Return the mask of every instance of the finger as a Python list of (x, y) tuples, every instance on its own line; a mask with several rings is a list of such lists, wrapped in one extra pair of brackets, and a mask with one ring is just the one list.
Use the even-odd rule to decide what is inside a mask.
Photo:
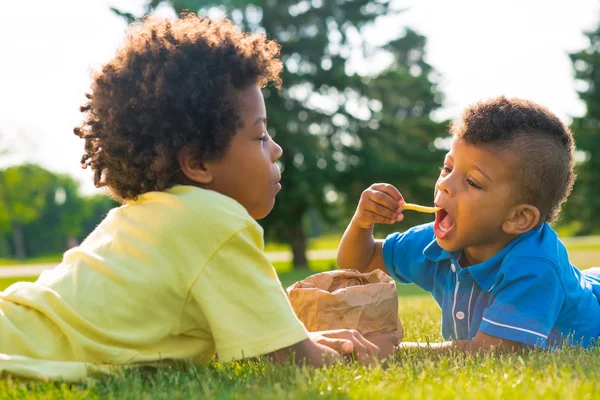
[[(371, 342), (362, 336), (362, 334), (356, 330), (352, 329), (336, 329), (338, 330), (319, 331), (319, 343), (325, 344), (324, 340), (329, 340), (329, 343), (335, 343), (336, 340), (347, 343), (348, 347), (343, 348), (344, 352), (352, 352), (352, 347), (356, 348), (357, 345), (362, 346), (363, 351), (371, 352), (369, 354), (375, 355), (379, 348)], [(339, 347), (335, 348), (339, 350)]]
[(400, 201), (404, 202), (403, 197), (397, 188), (392, 185), (384, 183), (378, 183), (373, 185), (372, 184), (371, 188), (387, 194), (396, 202), (394, 203), (399, 203)]
[[(376, 360), (379, 352), (379, 347), (367, 339), (359, 333), (355, 331), (355, 341), (354, 339), (355, 348), (359, 347), (364, 353), (362, 359), (364, 361), (368, 361), (372, 362)], [(359, 344), (357, 347), (357, 343)]]
[(353, 353), (354, 349), (354, 344), (350, 341), (345, 341), (342, 346), (341, 353), (344, 354), (349, 354)]
[(365, 211), (365, 216), (374, 222), (382, 224), (393, 224), (397, 222), (398, 215), (394, 218), (390, 218), (379, 215), (370, 211)]
[(396, 200), (386, 192), (374, 190), (370, 190), (368, 193), (368, 199), (374, 203), (382, 206), (392, 211), (397, 212), (400, 210), (400, 205), (404, 203), (403, 200)]
[(370, 211), (388, 218), (395, 219), (399, 216), (397, 215), (402, 212), (402, 208), (398, 203), (394, 203), (388, 195), (379, 192), (382, 196), (386, 196), (390, 202), (386, 202), (386, 204), (382, 204), (382, 199), (377, 199), (373, 198), (366, 201), (363, 209)]
[(400, 211), (391, 210), (377, 203), (371, 201), (367, 201), (363, 209), (365, 211), (373, 212), (372, 213), (389, 219), (396, 220), (400, 212)]
[(340, 353), (350, 353), (354, 350), (354, 346), (351, 340), (340, 338), (331, 338), (324, 336), (318, 339), (318, 343), (326, 346)]
[(367, 348), (359, 341), (354, 341), (353, 344), (353, 350), (354, 350), (352, 354), (355, 360), (361, 364), (367, 364), (370, 362), (369, 359), (371, 357)]

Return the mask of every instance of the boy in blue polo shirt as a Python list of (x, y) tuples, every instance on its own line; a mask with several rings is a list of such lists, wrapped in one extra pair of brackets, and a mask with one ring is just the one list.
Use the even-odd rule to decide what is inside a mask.
[(469, 107), (451, 127), (452, 141), (435, 188), (435, 205), (444, 208), (436, 213), (435, 222), (390, 235), (383, 241), (373, 240), (374, 223), (392, 224), (402, 220), (404, 199), (396, 188), (387, 184), (375, 184), (363, 192), (356, 212), (343, 237), (338, 254), (339, 268), (352, 268), (365, 272), (380, 268), (402, 283), (414, 283), (431, 293), (442, 310), (442, 335), (446, 342), (434, 344), (404, 343), (403, 347), (425, 347), (441, 351), (455, 348), (471, 352), (494, 349), (513, 351), (525, 346), (548, 348), (566, 343), (590, 347), (600, 334), (600, 280), (597, 269), (582, 272), (569, 262), (567, 251), (550, 225), (556, 218), (574, 183), (573, 161), (574, 142), (570, 130), (547, 109), (529, 101), (500, 97)]

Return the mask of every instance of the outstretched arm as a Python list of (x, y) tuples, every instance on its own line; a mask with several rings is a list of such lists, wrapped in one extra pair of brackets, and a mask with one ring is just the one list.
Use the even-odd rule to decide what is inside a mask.
[(471, 340), (462, 340), (437, 343), (427, 343), (409, 342), (401, 343), (398, 347), (399, 351), (430, 351), (434, 353), (439, 354), (454, 352), (463, 352), (475, 355), (489, 352), (512, 353), (522, 348), (522, 343), (510, 340), (503, 339), (480, 332)]
[(309, 338), (293, 345), (276, 351), (267, 355), (275, 362), (280, 363), (286, 362), (293, 353), (296, 364), (301, 364), (305, 363), (318, 367), (336, 360), (340, 359), (342, 355), (353, 355), (358, 362), (366, 365), (370, 364), (383, 357), (379, 346), (364, 338), (357, 330), (340, 329), (338, 330), (333, 330), (309, 333)]
[(338, 250), (337, 261), (340, 268), (347, 269), (355, 269), (365, 273), (378, 269), (387, 272), (384, 264), (382, 250), (383, 242), (375, 240), (373, 236), (374, 223), (393, 224), (403, 219), (402, 208), (403, 199), (400, 193), (394, 186), (387, 184), (374, 184), (364, 191), (361, 196), (356, 212), (344, 234)]

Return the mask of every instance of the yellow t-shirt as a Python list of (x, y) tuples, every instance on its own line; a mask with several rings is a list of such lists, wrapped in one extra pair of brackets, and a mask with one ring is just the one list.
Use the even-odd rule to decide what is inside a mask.
[(43, 273), (35, 283), (17, 283), (0, 293), (0, 371), (29, 377), (72, 380), (81, 380), (104, 364), (132, 364), (174, 359), (189, 359), (205, 364), (217, 351), (219, 360), (226, 361), (262, 355), (299, 342), (309, 337), (306, 330), (294, 313), (274, 269), (263, 253), (263, 230), (239, 203), (218, 193), (189, 186), (177, 186), (164, 192), (150, 192), (112, 211), (79, 247), (69, 250), (59, 266)]

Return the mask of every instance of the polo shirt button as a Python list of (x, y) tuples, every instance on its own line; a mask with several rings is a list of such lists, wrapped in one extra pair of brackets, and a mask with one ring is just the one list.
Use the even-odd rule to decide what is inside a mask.
[(464, 312), (460, 311), (456, 313), (456, 318), (460, 320), (463, 320), (465, 316)]
[(456, 268), (454, 264), (452, 262), (451, 264), (451, 268), (452, 272), (456, 272)]

